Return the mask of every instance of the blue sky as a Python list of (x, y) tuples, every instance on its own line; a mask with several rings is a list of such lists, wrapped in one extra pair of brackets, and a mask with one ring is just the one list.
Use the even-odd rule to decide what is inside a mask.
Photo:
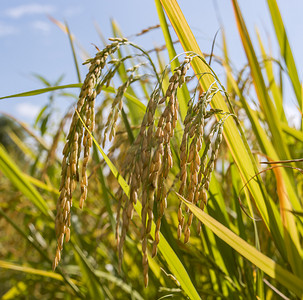
[[(1, 52), (0, 59), (0, 97), (25, 91), (42, 88), (42, 85), (32, 74), (40, 74), (53, 83), (60, 75), (64, 74), (63, 84), (76, 83), (77, 79), (73, 64), (69, 43), (65, 34), (49, 20), (48, 15), (62, 22), (66, 21), (77, 39), (90, 55), (94, 55), (95, 49), (91, 44), (102, 45), (93, 23), (97, 23), (106, 38), (112, 37), (110, 20), (115, 19), (122, 29), (125, 36), (130, 36), (139, 32), (143, 29), (159, 23), (155, 7), (154, 1), (130, 0), (126, 1), (78, 0), (36, 0), (30, 1), (20, 0), (0, 1), (0, 38)], [(196, 37), (202, 51), (209, 52), (211, 48), (212, 40), (219, 27), (218, 18), (221, 18), (226, 32), (229, 50), (233, 63), (239, 68), (244, 65), (246, 60), (236, 27), (231, 2), (227, 0), (180, 0), (179, 4)], [(297, 64), (300, 78), (302, 77), (303, 57), (303, 46), (301, 34), (303, 25), (302, 17), (303, 5), (302, 1), (287, 0), (278, 2)], [(262, 0), (249, 1), (241, 0), (239, 2), (250, 33), (253, 37), (254, 44), (257, 46), (254, 30), (256, 25), (260, 30), (265, 44), (271, 48), (274, 56), (279, 57), (275, 39), (268, 42), (269, 38), (274, 37), (266, 2)], [(0, 111), (8, 112), (29, 123), (33, 122), (35, 115), (46, 100), (47, 95), (28, 98), (9, 99), (0, 101)], [(131, 39), (149, 50), (154, 46), (163, 44), (162, 32), (158, 30), (150, 34)], [(221, 37), (219, 33), (214, 54), (220, 55)], [(59, 99), (57, 105), (65, 106), (71, 99)], [(82, 67), (81, 72), (85, 74), (86, 68)], [(289, 102), (293, 101), (290, 96)]]

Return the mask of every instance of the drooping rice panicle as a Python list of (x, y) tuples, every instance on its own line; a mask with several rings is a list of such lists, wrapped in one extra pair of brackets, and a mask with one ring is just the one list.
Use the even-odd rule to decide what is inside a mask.
[[(210, 87), (210, 89), (202, 94), (196, 104), (190, 103), (190, 105), (184, 123), (185, 127), (180, 148), (180, 169), (181, 169), (179, 193), (184, 195), (188, 201), (197, 204), (201, 199), (205, 199), (208, 188), (208, 185), (201, 185), (202, 182), (206, 183), (209, 174), (213, 171), (213, 167), (215, 156), (211, 156), (211, 161), (206, 168), (207, 153), (211, 146), (210, 142), (206, 143), (202, 156), (200, 157), (200, 151), (201, 151), (204, 138), (204, 132), (205, 120), (212, 116), (216, 111), (213, 110), (207, 111), (207, 107), (215, 93), (218, 92), (218, 89)], [(188, 213), (187, 221), (185, 224), (185, 218), (182, 211), (181, 201), (178, 210), (178, 220), (179, 222), (177, 235), (180, 240), (182, 231), (184, 231), (184, 243), (188, 243), (190, 235), (190, 228), (193, 218), (193, 214), (186, 209)], [(222, 139), (215, 145), (219, 148)], [(187, 177), (189, 181), (187, 184)], [(189, 170), (189, 176), (187, 173)]]
[(79, 180), (79, 163), (81, 151), (81, 142), (83, 145), (84, 156), (82, 164), (81, 179), (81, 193), (79, 205), (81, 209), (87, 196), (87, 187), (88, 183), (86, 171), (90, 152), (90, 148), (92, 145), (92, 138), (85, 129), (79, 117), (79, 114), (89, 131), (93, 133), (95, 122), (95, 114), (94, 109), (95, 99), (101, 91), (99, 88), (98, 92), (95, 88), (97, 81), (101, 74), (106, 62), (107, 57), (118, 49), (120, 45), (126, 42), (126, 39), (114, 39), (112, 43), (108, 45), (101, 51), (97, 53), (95, 57), (86, 61), (85, 64), (90, 63), (89, 71), (82, 86), (76, 108), (77, 112), (73, 114), (72, 120), (66, 143), (63, 151), (62, 170), (61, 174), (60, 195), (57, 202), (57, 213), (55, 223), (55, 227), (57, 239), (57, 245), (55, 257), (53, 263), (53, 269), (56, 268), (61, 258), (61, 253), (63, 246), (64, 236), (67, 243), (70, 238), (70, 233), (71, 217), (70, 210), (72, 206), (72, 195)]
[[(143, 267), (144, 281), (146, 286), (148, 282), (148, 261), (147, 250), (148, 238), (154, 217), (153, 211), (154, 199), (156, 199), (158, 216), (156, 223), (155, 238), (153, 246), (152, 255), (156, 255), (158, 245), (160, 237), (161, 219), (164, 213), (166, 206), (166, 190), (165, 181), (172, 166), (173, 161), (170, 146), (170, 141), (173, 136), (178, 116), (178, 104), (176, 96), (176, 91), (185, 82), (185, 75), (188, 69), (191, 61), (191, 57), (186, 57), (183, 63), (175, 70), (173, 75), (170, 79), (170, 83), (168, 89), (160, 100), (160, 89), (156, 90), (152, 95), (147, 106), (147, 109), (142, 122), (139, 134), (130, 152), (131, 154), (127, 159), (127, 170), (124, 174), (129, 173), (130, 198), (124, 202), (124, 205), (121, 197), (119, 208), (123, 206), (122, 217), (122, 227), (119, 239), (119, 259), (121, 263), (122, 249), (125, 237), (134, 208), (133, 207), (137, 200), (139, 193), (141, 197), (142, 207), (141, 216), (142, 220), (141, 235), (142, 243)], [(155, 113), (158, 105), (164, 103), (167, 99), (167, 104), (160, 117), (155, 131)], [(119, 224), (115, 235), (119, 235)]]
[(107, 121), (105, 125), (103, 141), (102, 145), (105, 146), (105, 144), (107, 137), (108, 131), (109, 133), (109, 141), (111, 141), (115, 135), (116, 129), (117, 121), (119, 114), (122, 110), (123, 103), (122, 100), (124, 95), (131, 83), (140, 79), (141, 77), (135, 75), (137, 70), (143, 64), (138, 64), (127, 71), (130, 71), (131, 73), (127, 80), (118, 88), (116, 96), (113, 102), (112, 103), (110, 112), (108, 116)]

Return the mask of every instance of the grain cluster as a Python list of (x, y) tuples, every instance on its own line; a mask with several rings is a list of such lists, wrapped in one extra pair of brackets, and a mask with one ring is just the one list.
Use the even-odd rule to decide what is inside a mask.
[[(148, 286), (148, 248), (152, 257), (156, 256), (161, 233), (161, 222), (167, 206), (168, 196), (168, 181), (173, 168), (180, 170), (179, 175), (171, 178), (174, 182), (173, 186), (178, 188), (178, 192), (191, 202), (203, 209), (207, 202), (209, 186), (211, 175), (214, 170), (219, 148), (222, 141), (224, 119), (215, 122), (207, 133), (205, 129), (209, 119), (214, 115), (219, 115), (220, 111), (209, 109), (209, 105), (212, 99), (219, 91), (214, 84), (196, 99), (189, 99), (187, 112), (183, 125), (183, 131), (179, 151), (172, 151), (172, 145), (176, 145), (176, 127), (182, 128), (182, 123), (178, 118), (179, 114), (178, 91), (188, 78), (187, 74), (194, 56), (188, 54), (178, 67), (174, 69), (168, 83), (168, 87), (163, 91), (163, 76), (154, 89), (147, 104), (145, 113), (140, 127), (132, 131), (137, 135), (124, 156), (124, 162), (120, 169), (120, 174), (127, 182), (129, 186), (129, 194), (125, 194), (121, 186), (116, 193), (117, 204), (116, 221), (116, 234), (119, 263), (119, 269), (122, 265), (123, 248), (137, 202), (140, 201), (142, 206), (140, 232), (142, 251), (142, 266), (145, 286)], [(63, 150), (62, 173), (59, 198), (57, 204), (56, 228), (57, 246), (53, 267), (55, 269), (60, 260), (64, 240), (68, 242), (70, 235), (72, 199), (73, 193), (80, 181), (80, 200), (79, 207), (82, 208), (87, 197), (88, 185), (87, 169), (92, 143), (92, 138), (89, 132), (93, 132), (95, 125), (95, 99), (102, 89), (104, 85), (108, 86), (122, 63), (131, 56), (118, 59), (112, 58), (107, 73), (100, 79), (107, 57), (112, 55), (121, 45), (126, 44), (133, 45), (125, 39), (112, 39), (112, 43), (94, 57), (86, 62), (90, 64), (89, 71), (83, 84), (67, 138), (67, 142)], [(105, 124), (100, 127), (104, 129), (102, 140), (103, 148), (107, 141), (111, 141), (115, 138), (118, 119), (123, 109), (123, 97), (132, 83), (143, 78), (137, 72), (142, 63), (127, 69), (129, 75), (118, 89), (113, 101)], [(178, 209), (178, 223), (177, 236), (179, 240), (184, 233), (184, 244), (189, 241), (193, 215), (189, 210), (184, 211), (181, 202)], [(124, 140), (120, 143), (114, 140), (111, 150), (117, 148)], [(202, 224), (197, 223), (199, 232)], [(155, 230), (151, 232), (153, 221)], [(81, 152), (84, 156), (80, 162)]]
[[(56, 268), (61, 258), (61, 254), (63, 247), (64, 239), (67, 243), (70, 238), (72, 196), (77, 186), (77, 183), (80, 182), (81, 195), (80, 196), (79, 207), (82, 208), (87, 196), (88, 178), (86, 173), (90, 153), (90, 149), (92, 145), (92, 139), (89, 133), (85, 130), (80, 118), (81, 117), (87, 129), (92, 133), (95, 125), (95, 100), (97, 96), (101, 91), (100, 85), (96, 84), (105, 66), (107, 57), (116, 51), (120, 45), (127, 41), (124, 39), (114, 39), (112, 43), (106, 46), (105, 49), (97, 53), (95, 57), (86, 61), (85, 64), (90, 64), (89, 71), (85, 79), (81, 89), (75, 112), (73, 115), (66, 143), (63, 150), (62, 170), (61, 173), (60, 195), (57, 202), (57, 213), (55, 223), (55, 228), (57, 239), (57, 245), (55, 257), (53, 263), (53, 269)], [(81, 172), (79, 169), (80, 161), (80, 156), (82, 152), (83, 147), (83, 155)]]

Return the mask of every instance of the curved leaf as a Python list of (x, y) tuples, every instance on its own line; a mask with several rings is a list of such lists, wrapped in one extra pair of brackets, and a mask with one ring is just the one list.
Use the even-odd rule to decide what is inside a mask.
[(189, 202), (184, 198), (180, 195), (176, 193), (180, 199), (184, 202), (197, 218), (206, 226), (211, 230), (220, 238), (233, 248), (239, 253), (255, 265), (272, 278), (276, 280), (290, 290), (300, 297), (303, 297), (303, 280), (294, 275), (256, 249), (226, 227), (210, 216), (193, 204)]
[(33, 96), (49, 92), (62, 89), (71, 88), (81, 88), (82, 84), (78, 83), (79, 84), (71, 84), (59, 86), (50, 87), (46, 88), (29, 91), (11, 95), (0, 97), (0, 100), (11, 98), (20, 97), (24, 97)]
[(41, 196), (39, 192), (32, 186), (28, 179), (13, 161), (5, 150), (3, 146), (0, 144), (0, 171), (11, 181), (13, 185), (29, 199), (45, 216), (49, 217), (54, 218), (53, 214), (48, 207), (45, 200)]
[[(16, 94), (8, 95), (9, 96), (0, 97), (0, 100), (11, 98), (23, 97), (34, 96), (41, 94), (63, 89), (70, 88), (80, 88), (82, 87), (82, 83), (79, 83), (75, 84), (71, 84), (51, 87), (24, 92)], [(137, 105), (140, 109), (145, 111), (145, 106), (139, 99), (132, 95), (128, 93), (124, 93), (124, 96), (133, 103)], [(111, 93), (116, 93), (116, 89), (112, 87), (103, 87), (103, 91), (105, 91)]]

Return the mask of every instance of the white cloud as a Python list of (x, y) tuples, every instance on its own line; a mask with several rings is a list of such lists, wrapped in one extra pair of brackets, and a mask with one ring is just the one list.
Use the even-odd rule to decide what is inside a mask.
[(66, 9), (65, 9), (64, 13), (65, 17), (72, 17), (80, 15), (83, 10), (84, 9), (80, 6), (71, 6)]
[(32, 24), (31, 24), (34, 29), (41, 31), (44, 33), (46, 33), (50, 32), (51, 28), (50, 24), (48, 22), (40, 21), (34, 21), (36, 22), (32, 22)]
[(41, 108), (40, 106), (35, 105), (28, 103), (20, 103), (22, 104), (18, 104), (16, 108), (17, 114), (18, 112), (21, 116), (31, 118), (35, 118), (38, 114)]
[(38, 4), (32, 3), (34, 4), (29, 4), (17, 6), (6, 10), (5, 12), (7, 16), (11, 17), (16, 19), (26, 15), (41, 14), (47, 14), (52, 13), (56, 10), (55, 9), (53, 6), (49, 5), (44, 5)]
[(19, 31), (16, 28), (10, 25), (4, 24), (5, 23), (0, 23), (0, 37), (3, 36), (8, 36), (14, 34), (15, 34)]

